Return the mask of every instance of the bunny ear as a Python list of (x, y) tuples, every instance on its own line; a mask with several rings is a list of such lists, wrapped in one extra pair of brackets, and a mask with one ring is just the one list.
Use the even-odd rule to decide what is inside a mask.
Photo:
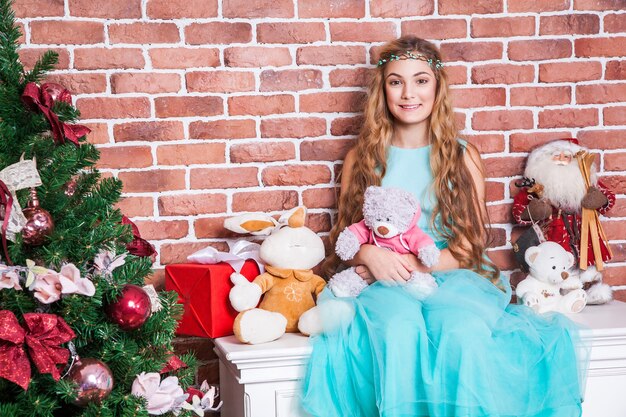
[(278, 224), (274, 218), (264, 213), (251, 213), (229, 218), (224, 221), (224, 227), (227, 229), (237, 233), (257, 235), (269, 235), (271, 232)]
[(299, 206), (290, 210), (282, 215), (279, 219), (279, 224), (288, 224), (290, 227), (295, 228), (304, 226), (306, 218), (307, 211), (305, 206)]

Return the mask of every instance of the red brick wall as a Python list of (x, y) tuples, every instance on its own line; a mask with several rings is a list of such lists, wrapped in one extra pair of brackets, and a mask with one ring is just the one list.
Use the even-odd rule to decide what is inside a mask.
[(626, 17), (624, 0), (262, 0), (16, 0), (15, 10), (25, 33), (21, 58), (29, 66), (44, 49), (52, 48), (60, 52), (60, 65), (50, 78), (69, 87), (86, 123), (94, 130), (89, 139), (101, 149), (100, 169), (123, 180), (125, 197), (120, 206), (158, 248), (155, 281), (162, 280), (164, 264), (184, 261), (189, 253), (209, 245), (226, 249), (226, 239), (232, 237), (221, 229), (222, 218), (238, 212), (263, 210), (274, 213), (305, 203), (310, 209), (310, 227), (324, 235), (330, 228), (334, 202), (333, 185), (342, 160), (359, 126), (359, 112), (364, 94), (364, 69), (370, 67), (372, 46), (408, 32), (431, 39), (440, 44), (451, 77), (458, 118), (470, 140), (480, 148), (487, 166), (489, 207), (497, 239), (491, 253), (505, 271), (514, 269), (510, 248), (512, 183), (522, 171), (527, 152), (533, 146), (554, 138), (574, 136), (599, 155), (602, 178), (618, 193), (617, 205), (603, 222), (616, 257), (605, 273), (605, 280), (617, 288), (616, 297), (626, 301)]

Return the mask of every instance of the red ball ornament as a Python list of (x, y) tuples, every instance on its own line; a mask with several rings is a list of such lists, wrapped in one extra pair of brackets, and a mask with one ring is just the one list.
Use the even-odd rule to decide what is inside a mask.
[(150, 315), (151, 311), (151, 302), (147, 293), (139, 286), (127, 283), (124, 287), (120, 296), (117, 301), (106, 306), (106, 311), (110, 319), (124, 330), (133, 330), (142, 326)]
[(49, 212), (40, 207), (36, 189), (31, 189), (30, 199), (27, 208), (23, 209), (23, 213), (27, 220), (27, 221), (21, 232), (24, 243), (33, 246), (38, 246), (44, 243), (47, 236), (48, 236), (54, 231), (54, 222)]
[(76, 405), (85, 406), (90, 403), (94, 403), (98, 404), (110, 394), (114, 385), (113, 375), (109, 367), (103, 362), (97, 359), (91, 358), (84, 358), (77, 361), (71, 368), (68, 378), (77, 385), (76, 397), (74, 401)]

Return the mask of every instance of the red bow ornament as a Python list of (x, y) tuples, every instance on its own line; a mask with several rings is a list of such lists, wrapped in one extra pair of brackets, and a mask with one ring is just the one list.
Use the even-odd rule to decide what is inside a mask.
[(128, 244), (126, 248), (130, 254), (140, 257), (152, 257), (156, 255), (156, 251), (153, 245), (146, 240), (141, 237), (138, 227), (126, 216), (124, 214), (122, 217), (122, 224), (126, 224), (131, 226), (133, 233), (133, 241)]
[(66, 139), (79, 146), (79, 138), (89, 133), (91, 130), (85, 126), (68, 124), (60, 121), (58, 117), (52, 110), (55, 99), (53, 95), (59, 100), (71, 104), (71, 97), (70, 92), (55, 83), (49, 83), (43, 84), (40, 88), (35, 82), (30, 82), (25, 87), (22, 97), (22, 101), (32, 109), (41, 111), (50, 123), (55, 143), (60, 144), (64, 144)]
[(27, 390), (31, 376), (31, 365), (23, 345), (28, 346), (28, 354), (40, 373), (50, 373), (55, 380), (60, 380), (60, 372), (57, 365), (66, 365), (71, 354), (68, 349), (60, 347), (61, 344), (66, 343), (75, 338), (75, 334), (63, 319), (52, 314), (27, 313), (23, 315), (26, 329), (22, 328), (13, 312), (6, 310), (0, 310), (0, 377), (13, 382)]

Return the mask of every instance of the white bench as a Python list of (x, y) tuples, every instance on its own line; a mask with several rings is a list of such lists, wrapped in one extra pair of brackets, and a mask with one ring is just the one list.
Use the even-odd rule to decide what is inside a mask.
[[(287, 334), (277, 341), (260, 345), (243, 345), (232, 336), (215, 339), (215, 350), (220, 360), (220, 394), (224, 403), (221, 413), (221, 417), (306, 417), (306, 413), (300, 409), (297, 399), (299, 386), (311, 349), (308, 338), (298, 334)], [(582, 417), (626, 417), (626, 315), (626, 303), (614, 301), (604, 306), (588, 306), (581, 314), (569, 316), (586, 327), (583, 337), (592, 340), (591, 358)]]

